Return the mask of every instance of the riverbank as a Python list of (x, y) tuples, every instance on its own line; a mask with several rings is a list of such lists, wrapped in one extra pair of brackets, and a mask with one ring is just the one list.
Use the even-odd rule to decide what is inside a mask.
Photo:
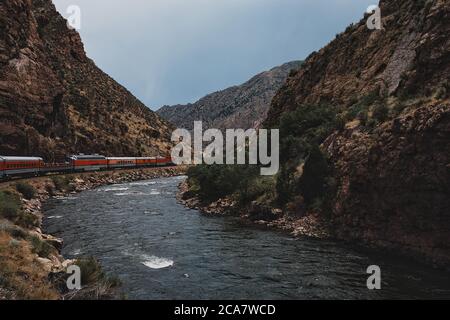
[(235, 200), (230, 197), (226, 197), (210, 203), (202, 203), (199, 198), (190, 192), (187, 180), (179, 185), (179, 191), (177, 198), (181, 203), (191, 209), (198, 210), (206, 215), (217, 216), (222, 216), (227, 215), (236, 216), (240, 218), (244, 224), (251, 224), (281, 230), (288, 232), (297, 237), (308, 237), (320, 239), (329, 239), (331, 236), (326, 223), (318, 214), (311, 213), (305, 216), (291, 215), (285, 215), (281, 209), (269, 207), (254, 201), (249, 208), (241, 208)]
[[(408, 260), (394, 258), (382, 252), (356, 250), (351, 246), (339, 241), (318, 240), (309, 238), (296, 239), (287, 233), (243, 224), (241, 219), (234, 217), (212, 217), (186, 207), (174, 198), (184, 177), (171, 177), (102, 187), (62, 199), (50, 200), (45, 206), (46, 219), (44, 225), (46, 231), (65, 239), (63, 255), (70, 258), (93, 256), (100, 260), (105, 271), (121, 277), (121, 290), (129, 299), (146, 300), (202, 300), (206, 299), (231, 300), (251, 299), (255, 300), (304, 299), (379, 299), (448, 298), (450, 290), (447, 274), (420, 266)], [(366, 290), (366, 268), (373, 264), (382, 266), (383, 290)]]
[[(187, 181), (179, 185), (179, 191), (177, 198), (182, 204), (189, 208), (198, 210), (206, 215), (215, 216), (232, 216), (239, 217), (243, 224), (261, 226), (282, 231), (287, 232), (296, 237), (304, 237), (332, 241), (337, 240), (362, 249), (369, 249), (378, 252), (382, 251), (390, 254), (394, 256), (398, 255), (411, 260), (443, 271), (450, 272), (447, 256), (442, 256), (437, 252), (432, 252), (425, 254), (413, 247), (404, 245), (400, 242), (389, 242), (382, 239), (378, 239), (373, 240), (368, 232), (366, 237), (361, 239), (355, 239), (351, 237), (337, 237), (333, 229), (333, 221), (324, 219), (323, 215), (310, 211), (303, 214), (296, 214), (295, 208), (289, 208), (284, 210), (265, 205), (256, 201), (245, 207), (240, 206), (231, 196), (222, 198), (213, 202), (202, 202), (194, 192), (190, 191)], [(301, 212), (306, 212), (303, 210), (297, 210)], [(285, 211), (289, 209), (289, 213)]]
[(166, 167), (164, 168), (154, 168), (98, 172), (92, 172), (50, 176), (18, 180), (0, 184), (0, 195), (2, 202), (0, 209), (0, 299), (111, 299), (118, 296), (115, 287), (118, 282), (104, 275), (95, 260), (84, 260), (82, 267), (89, 269), (92, 274), (89, 284), (80, 291), (75, 293), (66, 292), (64, 277), (66, 268), (77, 261), (66, 259), (60, 254), (64, 239), (59, 239), (45, 233), (42, 229), (42, 222), (44, 215), (42, 211), (43, 204), (52, 197), (63, 197), (83, 191), (94, 189), (100, 186), (181, 175), (185, 173), (187, 167)]

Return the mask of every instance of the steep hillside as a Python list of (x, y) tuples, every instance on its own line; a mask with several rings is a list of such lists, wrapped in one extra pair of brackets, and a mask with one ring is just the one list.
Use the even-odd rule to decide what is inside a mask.
[[(450, 42), (450, 2), (442, 0), (414, 1), (396, 0), (380, 2), (384, 30), (368, 30), (365, 20), (351, 26), (326, 47), (310, 56), (299, 71), (290, 78), (274, 99), (265, 126), (278, 127), (282, 118), (310, 106), (331, 106), (342, 123), (322, 144), (322, 150), (330, 159), (332, 170), (331, 206), (323, 215), (336, 237), (397, 249), (416, 256), (423, 256), (436, 263), (450, 265)], [(298, 163), (287, 165), (283, 172), (287, 175), (296, 171), (303, 160)]]
[(189, 170), (187, 184), (182, 196), (186, 204), (194, 208), (200, 207), (206, 213), (225, 213), (238, 214), (244, 219), (292, 230), (297, 235), (337, 238), (359, 244), (391, 250), (450, 269), (450, 13), (449, 1), (433, 0), (424, 1), (384, 0), (380, 2), (384, 30), (371, 30), (366, 26), (367, 16), (357, 24), (349, 27), (326, 47), (311, 55), (297, 72), (292, 72), (286, 83), (275, 96), (263, 127), (280, 128), (280, 170), (275, 177), (262, 177), (254, 166), (198, 166)]
[(0, 155), (42, 155), (48, 160), (59, 159), (65, 155), (76, 152), (92, 153), (96, 152), (108, 155), (145, 155), (168, 152), (171, 126), (153, 113), (124, 88), (103, 72), (86, 55), (79, 34), (66, 26), (66, 21), (59, 14), (50, 0), (2, 0), (0, 7), (0, 97)]
[(294, 61), (272, 69), (272, 70), (261, 73), (242, 85), (232, 87), (209, 95), (192, 104), (171, 106), (166, 106), (157, 111), (158, 114), (178, 127), (192, 129), (194, 121), (202, 120), (205, 128), (216, 128), (220, 129), (233, 128), (242, 128), (246, 129), (251, 128), (258, 127), (266, 117), (271, 102), (273, 97), (277, 91), (285, 82), (291, 70), (298, 69), (302, 63), (298, 61)]

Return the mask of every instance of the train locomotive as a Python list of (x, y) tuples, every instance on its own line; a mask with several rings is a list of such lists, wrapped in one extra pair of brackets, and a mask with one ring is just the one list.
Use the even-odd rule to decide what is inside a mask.
[(156, 167), (172, 165), (172, 161), (170, 157), (108, 157), (96, 154), (90, 155), (81, 154), (77, 155), (70, 155), (65, 163), (45, 163), (43, 159), (39, 157), (20, 157), (0, 156), (0, 180), (5, 180), (13, 177), (28, 176), (38, 176), (50, 173), (69, 173), (121, 169), (126, 169), (152, 167)]

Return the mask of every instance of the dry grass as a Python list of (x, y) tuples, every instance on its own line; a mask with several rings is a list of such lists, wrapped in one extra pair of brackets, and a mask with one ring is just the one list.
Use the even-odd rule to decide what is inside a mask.
[(52, 286), (48, 279), (48, 274), (37, 259), (36, 255), (32, 253), (29, 243), (23, 240), (18, 241), (5, 232), (0, 232), (0, 288), (4, 288), (6, 292), (13, 292), (4, 298), (11, 299), (40, 300), (55, 300), (59, 298), (59, 294)]

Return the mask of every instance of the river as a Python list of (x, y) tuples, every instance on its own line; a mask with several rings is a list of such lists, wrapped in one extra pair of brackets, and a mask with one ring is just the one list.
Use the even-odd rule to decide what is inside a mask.
[[(45, 208), (44, 228), (46, 232), (64, 239), (63, 255), (67, 258), (93, 256), (99, 259), (106, 272), (117, 276), (122, 280), (124, 294), (131, 299), (387, 299), (450, 298), (450, 287), (449, 274), (416, 264), (411, 261), (376, 252), (357, 249), (338, 242), (295, 238), (285, 233), (244, 226), (235, 218), (207, 217), (194, 210), (187, 209), (176, 201), (177, 186), (185, 177), (174, 177), (103, 187), (68, 197), (49, 201)], [(366, 284), (367, 277), (366, 270), (369, 265), (380, 265), (382, 273), (382, 290), (368, 291)]]

